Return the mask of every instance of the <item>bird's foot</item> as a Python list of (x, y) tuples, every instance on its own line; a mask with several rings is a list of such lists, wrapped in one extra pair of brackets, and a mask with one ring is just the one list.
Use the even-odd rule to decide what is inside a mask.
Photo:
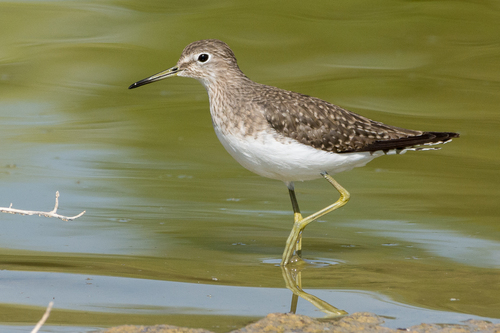
[(306, 260), (305, 262), (303, 258), (302, 260), (301, 256), (294, 254), (291, 259), (290, 258), (289, 264), (301, 266), (305, 264), (306, 264)]

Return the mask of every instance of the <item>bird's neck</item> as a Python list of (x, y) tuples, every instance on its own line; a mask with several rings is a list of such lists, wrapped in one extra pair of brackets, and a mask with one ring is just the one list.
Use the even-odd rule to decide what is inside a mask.
[(248, 92), (255, 90), (252, 88), (260, 85), (252, 81), (242, 74), (240, 77), (234, 77), (230, 80), (224, 80), (209, 82), (204, 85), (208, 93), (210, 104), (210, 112), (215, 130), (227, 134), (232, 134), (236, 135), (243, 134), (247, 131), (245, 128), (247, 123), (261, 124), (265, 119), (247, 119), (250, 114), (248, 113), (249, 101)]
[(238, 109), (238, 105), (242, 102), (243, 95), (248, 86), (254, 83), (242, 73), (238, 73), (234, 73), (229, 81), (225, 75), (211, 77), (202, 82), (206, 89), (209, 97), (212, 116), (216, 113), (223, 112), (228, 109)]

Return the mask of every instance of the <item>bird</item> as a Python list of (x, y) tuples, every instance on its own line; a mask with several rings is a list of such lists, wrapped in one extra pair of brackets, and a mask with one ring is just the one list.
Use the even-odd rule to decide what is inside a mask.
[[(286, 243), (280, 266), (302, 262), (302, 234), (305, 227), (322, 216), (344, 206), (349, 200), (351, 194), (330, 175), (361, 167), (378, 156), (390, 154), (401, 154), (409, 150), (426, 150), (439, 149), (433, 145), (443, 144), (459, 137), (459, 133), (423, 131), (400, 128), (375, 121), (318, 98), (254, 82), (240, 70), (234, 53), (225, 42), (215, 39), (206, 39), (193, 42), (186, 46), (175, 66), (136, 82), (128, 87), (132, 89), (173, 76), (194, 78), (204, 86), (208, 94), (213, 127), (218, 138), (229, 154), (245, 168), (261, 176), (282, 181), (287, 186), (294, 214), (294, 224)], [(340, 197), (336, 202), (306, 217), (301, 214), (295, 192), (294, 182), (311, 180), (324, 177), (339, 193)]]

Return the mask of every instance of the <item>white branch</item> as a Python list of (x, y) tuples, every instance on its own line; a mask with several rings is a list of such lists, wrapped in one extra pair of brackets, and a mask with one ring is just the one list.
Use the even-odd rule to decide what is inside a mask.
[(54, 302), (50, 302), (44, 314), (40, 320), (30, 333), (37, 333), (39, 330), (43, 325), (48, 318)]
[(51, 212), (37, 211), (24, 210), (16, 209), (12, 208), (12, 202), (8, 208), (0, 207), (0, 212), (13, 214), (28, 215), (37, 215), (47, 217), (51, 217), (58, 218), (64, 221), (71, 221), (83, 215), (87, 211), (84, 211), (79, 214), (72, 217), (69, 217), (57, 214), (59, 193), (60, 192), (56, 191), (55, 204), (54, 208)]

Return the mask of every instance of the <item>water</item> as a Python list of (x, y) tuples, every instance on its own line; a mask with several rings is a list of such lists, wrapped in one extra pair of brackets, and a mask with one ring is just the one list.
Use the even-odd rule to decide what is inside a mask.
[[(224, 333), (273, 312), (288, 312), (291, 298), (278, 265), (293, 220), (287, 190), (282, 183), (255, 176), (238, 165), (223, 149), (212, 130), (205, 89), (195, 80), (175, 78), (130, 91), (129, 84), (174, 65), (185, 45), (201, 38), (221, 38), (233, 48), (243, 72), (256, 81), (320, 97), (379, 121), (408, 128), (459, 132), (462, 136), (439, 151), (380, 157), (362, 168), (335, 176), (353, 195), (347, 206), (308, 226), (304, 235), (304, 255), (311, 263), (301, 272), (304, 290), (347, 312), (369, 311), (392, 318), (386, 325), (401, 328), (421, 322), (456, 322), (470, 318), (500, 319), (500, 282), (499, 165), (500, 43), (500, 7), (497, 2), (396, 2), (342, 1), (307, 4), (293, 0), (284, 7), (277, 4), (217, 1), (204, 4), (155, 1), (20, 1), (0, 2), (0, 88), (0, 206), (38, 210), (51, 210), (56, 190), (61, 192), (59, 214), (74, 215), (86, 209), (84, 217), (72, 222), (29, 216), (0, 215), (0, 324), (2, 332), (29, 331), (52, 299), (56, 304), (45, 330), (49, 332), (83, 332), (112, 325), (165, 323), (205, 328)], [(338, 195), (322, 180), (295, 184), (303, 213), (310, 213), (335, 201)], [(301, 298), (297, 312), (320, 318), (325, 314)]]

